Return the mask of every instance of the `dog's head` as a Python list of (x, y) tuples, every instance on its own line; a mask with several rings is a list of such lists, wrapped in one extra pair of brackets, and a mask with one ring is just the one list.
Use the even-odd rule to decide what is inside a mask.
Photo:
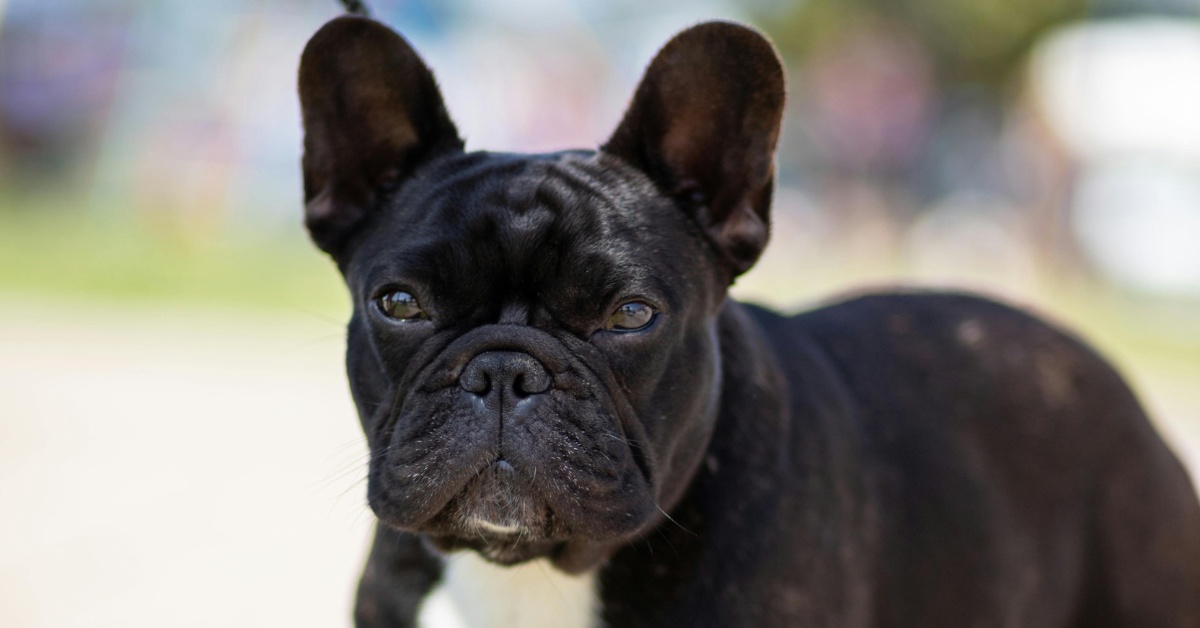
[(721, 22), (698, 25), (674, 37), (652, 61), (621, 124), (601, 150), (529, 155), (465, 152), (429, 69), (401, 36), (369, 18), (343, 17), (328, 23), (311, 39), (301, 59), (300, 91), (305, 131), (304, 179), (307, 225), (316, 244), (335, 258), (354, 299), (346, 356), (351, 386), (370, 449), (368, 502), (384, 524), (422, 534), (443, 549), (470, 546), (496, 562), (510, 563), (547, 555), (565, 570), (583, 569), (654, 524), (678, 501), (699, 464), (713, 427), (722, 374), (715, 318), (731, 281), (755, 262), (767, 241), (774, 153), (784, 98), (782, 67), (770, 43), (747, 27)]

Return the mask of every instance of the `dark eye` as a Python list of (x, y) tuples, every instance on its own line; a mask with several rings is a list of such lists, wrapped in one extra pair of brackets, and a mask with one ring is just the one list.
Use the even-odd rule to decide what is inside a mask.
[(392, 291), (377, 298), (378, 307), (389, 318), (406, 321), (422, 320), (428, 318), (418, 303), (416, 297), (406, 291)]
[(646, 328), (654, 320), (656, 313), (654, 309), (646, 303), (633, 301), (622, 305), (610, 316), (605, 325), (605, 329), (617, 331), (636, 331)]

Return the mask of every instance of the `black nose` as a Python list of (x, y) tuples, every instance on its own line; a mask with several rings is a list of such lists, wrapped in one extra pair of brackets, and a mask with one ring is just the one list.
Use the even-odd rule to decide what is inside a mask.
[(460, 387), (466, 391), (482, 397), (497, 395), (521, 398), (545, 392), (550, 387), (551, 379), (545, 368), (537, 359), (525, 353), (509, 351), (487, 351), (477, 355), (466, 366), (459, 379)]

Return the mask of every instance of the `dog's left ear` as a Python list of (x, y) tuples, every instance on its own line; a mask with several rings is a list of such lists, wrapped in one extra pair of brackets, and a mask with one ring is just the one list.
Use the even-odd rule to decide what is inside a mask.
[(765, 37), (748, 27), (726, 22), (709, 22), (687, 29), (669, 41), (650, 64), (620, 125), (601, 150), (623, 159), (644, 171), (667, 193), (693, 214), (731, 270), (731, 278), (751, 268), (767, 243), (774, 174), (774, 156), (785, 100), (784, 73), (775, 49)]
[(316, 245), (338, 258), (347, 239), (362, 225), (377, 202), (380, 192), (410, 176), (420, 164), (442, 153), (462, 150), (463, 144), (447, 112), (432, 73), (408, 43), (390, 28), (364, 17), (340, 17), (329, 22), (312, 37), (301, 56), (299, 88), (305, 134), (303, 168), (306, 207), (305, 222)]

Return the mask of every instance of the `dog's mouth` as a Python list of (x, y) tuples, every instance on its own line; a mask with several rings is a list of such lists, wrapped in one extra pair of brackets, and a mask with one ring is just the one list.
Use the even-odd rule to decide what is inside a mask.
[(554, 536), (557, 521), (549, 507), (539, 496), (529, 480), (516, 470), (508, 460), (500, 458), (477, 473), (447, 505), (438, 518), (442, 525), (480, 537), (502, 539), (516, 537), (541, 538)]
[(470, 549), (497, 563), (512, 564), (553, 554), (570, 535), (571, 531), (533, 487), (531, 482), (506, 459), (500, 458), (479, 471), (447, 504), (445, 508), (422, 526), (422, 531), (437, 548), (443, 551)]

